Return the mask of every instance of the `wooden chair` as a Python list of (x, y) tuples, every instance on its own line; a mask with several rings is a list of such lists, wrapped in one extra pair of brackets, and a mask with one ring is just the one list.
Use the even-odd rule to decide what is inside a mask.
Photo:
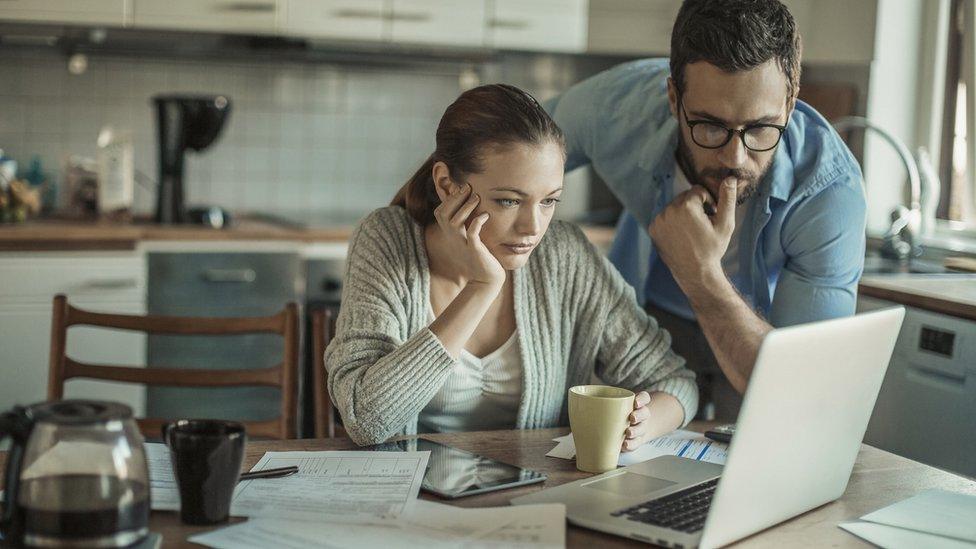
[(327, 385), (328, 376), (324, 361), (324, 353), (335, 332), (335, 313), (329, 309), (318, 308), (309, 311), (311, 318), (313, 365), (314, 400), (315, 420), (315, 438), (330, 438), (345, 436), (345, 431), (341, 426), (336, 424), (336, 411), (329, 396)]
[[(250, 437), (281, 439), (296, 438), (296, 398), (299, 336), (298, 309), (296, 303), (288, 303), (279, 313), (263, 317), (213, 318), (129, 315), (98, 313), (71, 307), (63, 294), (54, 297), (48, 390), (48, 400), (63, 399), (65, 381), (74, 378), (84, 378), (160, 386), (199, 387), (271, 386), (281, 388), (281, 415), (275, 419), (243, 422)], [(144, 332), (148, 334), (191, 335), (234, 335), (256, 333), (271, 333), (283, 335), (284, 349), (282, 362), (269, 368), (221, 370), (205, 369), (149, 368), (87, 364), (68, 358), (66, 350), (67, 328), (82, 325)], [(164, 418), (146, 418), (136, 420), (144, 435), (158, 438)]]

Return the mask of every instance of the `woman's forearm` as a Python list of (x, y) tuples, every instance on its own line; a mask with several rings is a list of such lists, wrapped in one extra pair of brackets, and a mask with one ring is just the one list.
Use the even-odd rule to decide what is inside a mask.
[(434, 321), (429, 328), (439, 340), (452, 358), (457, 359), (461, 351), (474, 332), (503, 286), (474, 282), (469, 282), (441, 314)]

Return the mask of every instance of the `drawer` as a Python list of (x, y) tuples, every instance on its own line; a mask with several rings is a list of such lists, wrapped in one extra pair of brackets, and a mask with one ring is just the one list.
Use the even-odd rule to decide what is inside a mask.
[(282, 33), (304, 37), (327, 38), (370, 41), (381, 41), (388, 32), (389, 0), (288, 0), (287, 12), (282, 29)]
[(587, 33), (587, 0), (548, 0), (536, 2), (523, 2), (519, 0), (495, 0), (494, 9), (487, 21), (487, 41), (489, 46), (502, 49), (513, 49), (535, 51), (547, 51), (580, 52), (585, 50)]
[(2, 0), (0, 4), (0, 19), (34, 22), (45, 22), (67, 24), (103, 24), (117, 26), (123, 26), (126, 22), (126, 0)]
[(69, 301), (79, 299), (89, 302), (130, 302), (144, 303), (146, 293), (146, 269), (144, 257), (141, 253), (34, 253), (30, 254), (0, 254), (0, 302), (8, 304), (32, 304), (43, 303), (49, 306), (54, 295), (60, 293), (68, 295)]
[(393, 0), (392, 18), (392, 42), (399, 44), (425, 44), (482, 47), (485, 42), (485, 4), (483, 0)]
[(296, 300), (304, 283), (300, 270), (300, 259), (298, 253), (150, 253), (148, 257), (149, 280), (148, 287), (148, 305), (150, 314), (206, 316), (246, 316), (272, 313), (280, 309), (289, 301)]
[(133, 17), (133, 25), (138, 28), (165, 28), (177, 30), (192, 30), (272, 34), (276, 32), (279, 12), (282, 8), (278, 0), (170, 0), (163, 2), (159, 0), (134, 0)]

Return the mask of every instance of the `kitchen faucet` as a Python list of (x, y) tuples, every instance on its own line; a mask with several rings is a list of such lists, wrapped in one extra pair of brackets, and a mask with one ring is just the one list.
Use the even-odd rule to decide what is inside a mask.
[(909, 208), (899, 204), (891, 213), (891, 223), (883, 238), (883, 244), (880, 252), (883, 257), (903, 261), (907, 261), (921, 254), (921, 249), (918, 243), (922, 213), (921, 202), (922, 187), (918, 164), (903, 141), (896, 136), (863, 117), (857, 116), (846, 116), (833, 122), (833, 127), (839, 132), (850, 129), (859, 128), (876, 132), (884, 141), (893, 147), (902, 161), (908, 174), (910, 195)]

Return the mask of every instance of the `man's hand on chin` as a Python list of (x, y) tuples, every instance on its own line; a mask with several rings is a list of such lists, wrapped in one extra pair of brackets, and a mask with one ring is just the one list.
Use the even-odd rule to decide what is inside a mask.
[(706, 282), (710, 277), (722, 275), (721, 259), (728, 248), (735, 224), (735, 212), (737, 201), (737, 189), (734, 180), (725, 180), (720, 188), (718, 203), (715, 207), (715, 214), (709, 217), (705, 212), (706, 205), (711, 206), (712, 199), (707, 190), (699, 186), (695, 186), (675, 198), (668, 207), (655, 218), (648, 230), (657, 251), (687, 295), (692, 286)]

